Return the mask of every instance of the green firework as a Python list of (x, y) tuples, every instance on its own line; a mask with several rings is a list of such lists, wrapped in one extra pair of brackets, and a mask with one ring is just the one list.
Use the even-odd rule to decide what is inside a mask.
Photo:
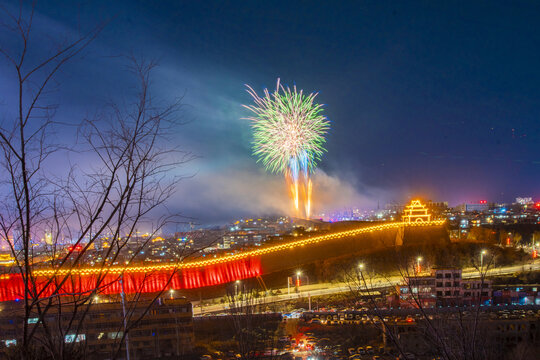
[(317, 93), (305, 95), (302, 90), (297, 91), (296, 86), (292, 88), (282, 86), (278, 78), (276, 89), (272, 94), (265, 88), (263, 97), (259, 97), (251, 87), (247, 86), (248, 92), (254, 99), (254, 105), (243, 105), (254, 114), (246, 119), (251, 120), (254, 138), (253, 145), (253, 153), (268, 171), (289, 174), (296, 176), (300, 170), (308, 173), (313, 171), (324, 152), (325, 136), (331, 124), (322, 113), (322, 105), (314, 103)]

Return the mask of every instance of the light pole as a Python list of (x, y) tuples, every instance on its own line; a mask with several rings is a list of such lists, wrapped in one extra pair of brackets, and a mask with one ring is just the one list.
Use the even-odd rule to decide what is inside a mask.
[(240, 280), (236, 280), (235, 283), (235, 298), (238, 298), (238, 285), (240, 284)]
[(290, 295), (290, 287), (291, 277), (289, 276), (287, 276), (287, 283), (288, 295)]
[(420, 256), (418, 256), (417, 259), (417, 273), (418, 275), (421, 271), (421, 267), (420, 263), (422, 262), (423, 258)]
[(126, 330), (127, 328), (127, 322), (128, 320), (126, 314), (125, 294), (124, 285), (124, 274), (122, 271), (120, 279), (121, 291), (121, 299), (123, 314), (123, 321), (125, 338), (126, 350), (126, 360), (130, 360), (129, 336), (129, 335)]
[(364, 264), (362, 263), (361, 262), (358, 266), (360, 278), (360, 287), (362, 284), (363, 281), (365, 283), (363, 275)]
[(297, 279), (296, 283), (298, 291), (299, 293), (300, 291), (300, 280), (301, 272), (299, 271), (297, 271), (296, 276), (297, 274)]
[(481, 251), (480, 255), (480, 259), (481, 265), (480, 263), (481, 270), (483, 267), (483, 259), (484, 255), (488, 252), (485, 249)]

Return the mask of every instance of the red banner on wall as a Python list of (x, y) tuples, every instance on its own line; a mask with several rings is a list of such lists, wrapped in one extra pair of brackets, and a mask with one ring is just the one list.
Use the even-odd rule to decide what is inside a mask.
[[(36, 277), (35, 286), (30, 286), (30, 291), (36, 294), (39, 298), (43, 298), (58, 294), (63, 295), (88, 294), (93, 293), (98, 288), (97, 294), (119, 294), (122, 290), (122, 284), (120, 280), (123, 280), (124, 293), (128, 294), (157, 292), (170, 289), (190, 289), (218, 285), (243, 279), (255, 277), (262, 274), (260, 258), (248, 258), (197, 268), (181, 269), (169, 271), (130, 272), (129, 269), (122, 273), (103, 273), (99, 274), (58, 276), (54, 278), (46, 277)], [(24, 299), (25, 288), (22, 274), (7, 274), (0, 276), (0, 301), (9, 301)]]

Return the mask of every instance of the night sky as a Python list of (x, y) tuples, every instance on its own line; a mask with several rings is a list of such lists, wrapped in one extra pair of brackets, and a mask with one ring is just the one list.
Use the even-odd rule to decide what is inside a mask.
[[(214, 224), (245, 216), (285, 212), (289, 205), (282, 176), (267, 174), (251, 155), (249, 122), (241, 118), (250, 115), (240, 106), (250, 102), (245, 83), (260, 91), (266, 87), (273, 88), (278, 77), (285, 83), (318, 93), (331, 124), (325, 155), (315, 175), (315, 212), (350, 207), (371, 208), (391, 202), (402, 203), (416, 196), (457, 204), (485, 199), (497, 202), (512, 201), (517, 196), (530, 196), (540, 201), (540, 3), (528, 2), (437, 2), (356, 1), (352, 2), (241, 1), (235, 2), (171, 1), (38, 1), (35, 31), (46, 37), (66, 36), (108, 20), (109, 24), (81, 57), (67, 66), (59, 77), (57, 120), (75, 123), (111, 99), (120, 101), (133, 95), (134, 82), (121, 55), (131, 54), (160, 62), (153, 81), (154, 97), (167, 101), (184, 94), (183, 118), (189, 122), (174, 134), (178, 146), (199, 156), (176, 172), (191, 177), (181, 182), (169, 209), (191, 217), (203, 224)], [(2, 61), (0, 69), (0, 105), (5, 116), (14, 97), (10, 89), (13, 78)], [(12, 44), (5, 34), (0, 34), (2, 44)], [(46, 49), (41, 42), (33, 56)], [(69, 130), (60, 130), (59, 137), (69, 136)]]

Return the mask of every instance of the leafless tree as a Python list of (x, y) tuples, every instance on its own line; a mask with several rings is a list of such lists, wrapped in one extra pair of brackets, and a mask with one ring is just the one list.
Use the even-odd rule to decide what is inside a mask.
[(234, 284), (227, 295), (228, 311), (235, 334), (235, 339), (238, 346), (238, 352), (241, 356), (243, 360), (251, 360), (262, 357), (266, 359), (271, 359), (278, 358), (279, 354), (275, 349), (279, 349), (279, 320), (276, 314), (264, 312), (268, 305), (265, 304), (263, 296), (256, 288), (252, 288), (249, 283), (240, 282)]
[[(419, 274), (417, 259), (409, 258), (397, 248), (393, 260), (399, 276), (387, 276), (383, 274), (376, 274), (368, 275), (369, 263), (348, 271), (347, 279), (352, 297), (365, 304), (373, 313), (371, 321), (379, 325), (387, 340), (404, 359), (407, 353), (412, 351), (407, 341), (407, 334), (399, 333), (399, 328), (414, 327), (414, 333), (409, 338), (421, 343), (431, 355), (450, 360), (467, 359), (492, 359), (497, 358), (499, 348), (488, 324), (485, 313), (481, 312), (482, 295), (473, 299), (469, 307), (457, 306), (445, 307), (441, 309), (433, 308), (426, 304), (422, 289), (416, 281), (422, 279), (422, 274)], [(414, 309), (418, 315), (410, 325), (401, 325), (394, 322), (394, 316), (390, 315), (386, 304), (376, 298), (379, 291), (385, 286), (399, 283), (405, 286), (408, 297), (409, 307)], [(476, 260), (476, 256), (472, 256), (470, 260), (480, 280), (480, 289), (483, 291), (487, 275), (494, 263), (494, 256), (484, 256), (482, 263)]]
[[(178, 219), (172, 215), (161, 216), (156, 212), (171, 197), (180, 178), (171, 175), (171, 170), (191, 159), (191, 155), (172, 146), (168, 136), (178, 123), (181, 99), (165, 105), (155, 101), (151, 94), (151, 72), (157, 64), (128, 58), (129, 69), (138, 82), (138, 97), (126, 105), (110, 104), (96, 117), (83, 120), (78, 129), (75, 145), (67, 141), (55, 143), (55, 131), (60, 131), (64, 125), (54, 120), (56, 105), (51, 103), (50, 92), (59, 88), (57, 76), (68, 62), (76, 59), (100, 33), (105, 24), (100, 24), (87, 32), (68, 37), (51, 45), (50, 53), (40, 58), (28, 55), (33, 50), (35, 4), (21, 4), (17, 11), (1, 5), (1, 24), (17, 41), (17, 47), (0, 47), (0, 52), (16, 79), (13, 90), (17, 100), (12, 112), (7, 112), (0, 129), (1, 167), (2, 165), (0, 224), (1, 235), (14, 260), (14, 266), (7, 271), (19, 273), (25, 283), (21, 294), (23, 327), (16, 357), (24, 359), (43, 357), (58, 359), (85, 357), (84, 350), (64, 340), (67, 334), (78, 335), (95, 296), (101, 292), (111, 264), (129, 265), (151, 238), (167, 224)], [(76, 281), (69, 270), (85, 265), (93, 249), (106, 238), (108, 244), (101, 256), (92, 258), (94, 268), (101, 269), (93, 288), (83, 292), (64, 293), (69, 284)], [(128, 244), (142, 223), (151, 219), (153, 233), (128, 251)], [(64, 161), (70, 170), (66, 175), (53, 176), (45, 170), (53, 162)], [(138, 322), (134, 319), (124, 323), (123, 341), (132, 326)], [(35, 276), (36, 270), (53, 269), (49, 275)], [(46, 249), (38, 242), (43, 236), (47, 241)], [(193, 251), (181, 251), (180, 261)], [(138, 301), (137, 295), (127, 301)]]

